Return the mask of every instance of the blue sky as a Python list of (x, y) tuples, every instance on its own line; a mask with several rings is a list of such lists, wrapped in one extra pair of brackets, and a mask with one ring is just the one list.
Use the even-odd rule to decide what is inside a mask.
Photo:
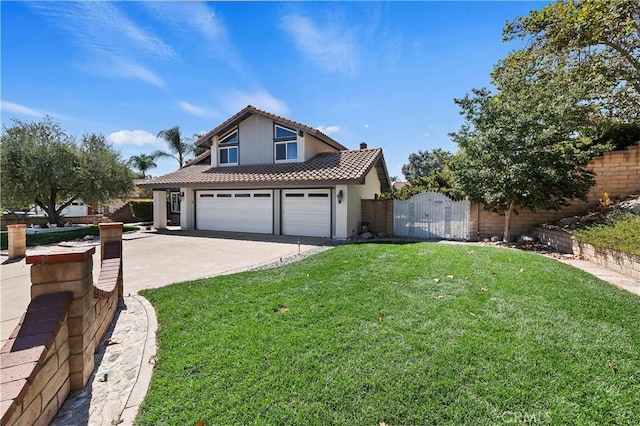
[[(159, 131), (178, 124), (185, 136), (208, 131), (248, 104), (322, 130), (349, 148), (357, 148), (363, 140), (371, 147), (382, 147), (390, 174), (402, 177), (401, 168), (411, 152), (441, 148), (454, 152), (458, 149), (446, 134), (458, 130), (463, 121), (452, 98), (462, 97), (474, 87), (489, 86), (492, 64), (520, 45), (501, 42), (501, 32), (505, 22), (544, 6), (544, 2), (183, 2), (6, 2), (1, 3), (1, 79), (2, 125), (11, 126), (13, 117), (29, 121), (39, 120), (47, 113), (69, 133), (78, 136), (85, 132), (103, 132), (125, 158), (166, 148), (155, 136)], [(154, 177), (177, 169), (176, 160), (159, 160)]]

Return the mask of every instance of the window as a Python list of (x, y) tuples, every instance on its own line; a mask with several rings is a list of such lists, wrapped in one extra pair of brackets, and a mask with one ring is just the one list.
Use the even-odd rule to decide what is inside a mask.
[(221, 165), (238, 165), (238, 147), (221, 147), (219, 151), (220, 156), (219, 157), (219, 161)]
[(238, 165), (238, 145), (239, 141), (238, 130), (234, 130), (221, 138), (219, 144), (220, 145), (219, 152), (219, 165)]
[(297, 142), (275, 142), (275, 157), (276, 161), (280, 161), (295, 160), (297, 159)]
[(253, 195), (255, 199), (256, 198), (268, 198), (272, 195), (264, 193), (263, 193), (257, 193)]
[(279, 140), (286, 140), (297, 139), (297, 133), (295, 130), (284, 127), (276, 124), (275, 126), (274, 133), (274, 139)]
[(173, 213), (180, 213), (180, 193), (176, 192), (172, 192), (170, 195), (170, 212)]

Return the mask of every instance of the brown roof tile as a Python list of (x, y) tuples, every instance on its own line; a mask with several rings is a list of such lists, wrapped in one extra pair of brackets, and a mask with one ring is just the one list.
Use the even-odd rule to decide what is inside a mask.
[(318, 154), (306, 162), (222, 167), (212, 167), (208, 165), (196, 165), (185, 167), (169, 174), (147, 180), (140, 186), (155, 188), (161, 188), (175, 186), (242, 184), (277, 184), (350, 183), (362, 182), (368, 173), (382, 158), (382, 151), (379, 147), (375, 149), (348, 150)]

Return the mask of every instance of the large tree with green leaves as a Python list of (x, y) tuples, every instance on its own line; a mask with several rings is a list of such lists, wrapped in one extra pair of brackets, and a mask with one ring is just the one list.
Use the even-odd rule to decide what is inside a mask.
[(133, 174), (127, 165), (120, 159), (120, 154), (107, 143), (103, 135), (95, 134), (85, 134), (79, 144), (56, 123), (46, 116), (42, 121), (29, 123), (14, 119), (14, 125), (8, 128), (4, 127), (0, 141), (0, 174), (2, 181), (2, 204), (7, 205), (25, 207), (35, 205), (40, 207), (47, 213), (50, 224), (60, 224), (60, 212), (76, 200), (80, 200), (90, 205), (103, 204), (119, 196), (129, 193), (133, 188)]
[(147, 174), (146, 172), (150, 169), (157, 167), (154, 155), (141, 154), (139, 155), (135, 155), (130, 157), (127, 163), (132, 167), (139, 171), (139, 177), (143, 179), (147, 179)]
[(493, 95), (486, 89), (474, 89), (472, 94), (456, 101), (466, 122), (459, 131), (450, 135), (459, 146), (461, 151), (454, 162), (453, 169), (458, 183), (471, 200), (484, 203), (485, 209), (505, 214), (503, 240), (510, 241), (511, 216), (520, 208), (536, 209), (557, 209), (568, 204), (572, 199), (584, 199), (594, 181), (593, 173), (585, 167), (589, 160), (603, 149), (580, 135), (580, 130), (589, 125), (592, 108), (582, 102), (583, 94), (578, 86), (564, 93), (555, 93), (556, 87), (551, 79), (546, 79), (541, 76), (527, 84), (502, 85), (500, 93)]
[(513, 52), (500, 62), (492, 75), (498, 87), (502, 84), (525, 77), (529, 78), (537, 72), (553, 74), (559, 93), (567, 83), (580, 82), (589, 89), (585, 94), (584, 101), (596, 104), (603, 116), (616, 118), (626, 121), (640, 120), (640, 3), (636, 0), (581, 0), (577, 1), (557, 1), (506, 24), (503, 34), (505, 41), (521, 39), (526, 41), (526, 48)]
[(446, 162), (452, 155), (450, 152), (437, 148), (431, 151), (427, 150), (424, 151), (420, 150), (416, 153), (411, 153), (408, 159), (408, 163), (402, 166), (402, 172), (408, 182), (413, 182), (421, 178), (424, 178), (435, 172), (438, 172), (442, 170)]
[(192, 141), (182, 136), (179, 126), (174, 126), (174, 127), (160, 131), (157, 136), (167, 142), (169, 151), (157, 150), (150, 154), (155, 158), (172, 158), (178, 161), (180, 169), (182, 168), (187, 160), (188, 155), (195, 153), (195, 147)]

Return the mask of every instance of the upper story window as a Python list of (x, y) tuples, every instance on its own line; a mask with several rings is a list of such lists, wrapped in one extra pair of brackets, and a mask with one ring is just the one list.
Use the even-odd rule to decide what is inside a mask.
[(275, 161), (278, 162), (294, 161), (298, 159), (298, 154), (297, 131), (276, 124), (274, 127), (274, 139)]
[(219, 142), (219, 165), (238, 165), (238, 147), (239, 141), (238, 130), (236, 129), (221, 138)]
[(274, 138), (277, 140), (286, 140), (297, 139), (297, 133), (296, 131), (276, 124), (275, 127), (274, 134)]

